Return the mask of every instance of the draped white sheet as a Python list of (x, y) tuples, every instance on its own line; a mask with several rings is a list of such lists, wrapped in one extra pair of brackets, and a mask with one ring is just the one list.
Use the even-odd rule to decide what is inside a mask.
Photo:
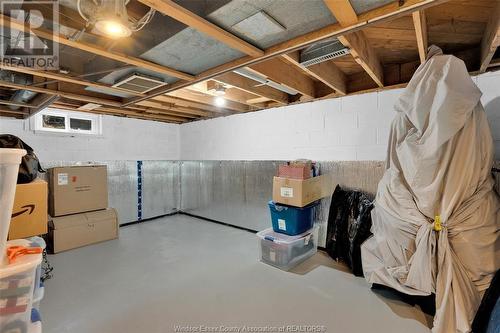
[[(423, 295), (436, 294), (436, 310), (433, 333), (470, 332), (470, 326), (480, 302), (482, 293), (487, 289), (494, 273), (500, 266), (500, 205), (498, 195), (494, 192), (491, 171), (493, 160), (493, 146), (491, 134), (484, 110), (480, 101), (481, 93), (470, 77), (463, 61), (453, 56), (443, 55), (440, 49), (432, 48), (428, 59), (418, 69), (395, 105), (397, 115), (392, 124), (385, 173), (379, 185), (372, 217), (373, 222), (372, 231), (374, 235), (362, 245), (362, 258), (364, 273), (368, 282), (382, 284), (411, 295)], [(439, 214), (443, 225), (441, 231), (435, 230), (434, 219)]]

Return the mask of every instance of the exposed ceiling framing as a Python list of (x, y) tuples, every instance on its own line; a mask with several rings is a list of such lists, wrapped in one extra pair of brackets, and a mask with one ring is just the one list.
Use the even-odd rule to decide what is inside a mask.
[(425, 11), (416, 11), (412, 13), (412, 17), (415, 29), (417, 41), (419, 55), (421, 63), (425, 62), (427, 54), (428, 43), (427, 30), (427, 23), (425, 13)]
[(481, 44), (481, 51), (480, 72), (484, 72), (488, 67), (497, 49), (500, 44), (500, 1), (497, 1), (496, 7), (492, 13), (485, 30)]
[[(354, 58), (354, 59), (368, 74), (380, 88), (384, 86), (383, 71), (381, 62), (376, 52), (370, 44), (362, 31), (356, 31), (338, 36), (339, 41), (345, 46), (350, 49), (350, 53)], [(337, 19), (342, 26), (350, 26), (355, 24), (359, 21), (356, 13), (348, 0), (325, 0), (325, 3), (331, 12)]]
[[(134, 8), (147, 12), (145, 5), (244, 55), (198, 73), (189, 73), (174, 66), (165, 66), (143, 58), (139, 55), (132, 56), (103, 45), (115, 45), (103, 36), (97, 36), (86, 30), (85, 34), (92, 37), (93, 43), (40, 28), (30, 29), (32, 33), (43, 39), (52, 40), (77, 52), (94, 56), (94, 61), (105, 60), (114, 64), (121, 63), (131, 69), (137, 68), (171, 78), (170, 83), (146, 93), (139, 93), (112, 86), (109, 80), (99, 80), (99, 74), (89, 80), (84, 68), (68, 72), (42, 71), (0, 62), (0, 70), (34, 77), (33, 84), (0, 81), (0, 85), (5, 91), (28, 90), (40, 94), (36, 99), (28, 103), (2, 98), (0, 103), (16, 109), (0, 108), (0, 115), (27, 117), (49, 105), (75, 111), (86, 103), (94, 103), (101, 106), (88, 112), (122, 116), (159, 121), (178, 123), (257, 110), (278, 105), (284, 105), (404, 85), (410, 78), (419, 63), (425, 61), (427, 46), (433, 43), (462, 58), (472, 71), (496, 70), (499, 66), (495, 54), (500, 43), (500, 2), (494, 0), (477, 2), (470, 0), (416, 0), (396, 1), (365, 12), (357, 13), (349, 0), (322, 0), (337, 22), (275, 44), (265, 49), (257, 47), (258, 43), (242, 39), (228, 29), (215, 25), (213, 20), (198, 15), (182, 6), (182, 1), (160, 0), (131, 0)], [(300, 66), (300, 53), (302, 49), (314, 43), (335, 37), (350, 50), (350, 54), (306, 67)], [(74, 30), (84, 29), (85, 24), (72, 9), (62, 7), (60, 24)], [(0, 13), (0, 25), (20, 30), (28, 27)], [(232, 71), (242, 68), (267, 80), (274, 85), (256, 81)], [(215, 105), (216, 90), (221, 84), (224, 88), (226, 104), (221, 108)], [(437, 6), (444, 15), (437, 15), (432, 9)], [(101, 67), (96, 73), (106, 73)]]

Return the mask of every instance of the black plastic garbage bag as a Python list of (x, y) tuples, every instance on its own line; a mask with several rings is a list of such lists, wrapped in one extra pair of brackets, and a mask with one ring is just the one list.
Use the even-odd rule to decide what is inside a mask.
[(333, 195), (330, 207), (328, 221), (326, 247), (327, 252), (333, 259), (345, 262), (352, 270), (355, 276), (363, 276), (361, 257), (361, 245), (371, 234), (370, 230), (371, 226), (371, 211), (373, 207), (372, 201), (363, 193), (359, 191), (347, 191), (343, 190), (337, 185)]
[(37, 157), (34, 152), (32, 148), (16, 136), (9, 134), (0, 134), (0, 148), (11, 148), (22, 149), (26, 150), (27, 154), (23, 157), (19, 169), (17, 184), (29, 183), (34, 180), (37, 176), (39, 172), (46, 172), (41, 166)]

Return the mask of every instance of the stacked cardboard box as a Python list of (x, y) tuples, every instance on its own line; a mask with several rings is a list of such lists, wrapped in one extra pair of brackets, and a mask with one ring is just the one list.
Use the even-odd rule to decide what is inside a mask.
[(118, 238), (118, 220), (116, 212), (113, 208), (108, 208), (107, 166), (98, 165), (86, 166), (57, 167), (48, 170), (49, 188), (49, 249), (55, 253), (107, 240)]
[(327, 175), (320, 176), (315, 164), (310, 161), (301, 160), (279, 165), (278, 174), (273, 181), (273, 200), (268, 203), (271, 212), (272, 228), (264, 230), (258, 233), (261, 245), (261, 260), (276, 267), (287, 270), (316, 253), (317, 241), (317, 231), (314, 227), (315, 210), (320, 199), (331, 194), (332, 187), (331, 178)]
[(47, 234), (47, 228), (47, 182), (40, 179), (36, 179), (31, 182), (26, 184), (20, 184), (16, 185), (15, 197), (10, 225), (8, 238), (12, 240)]

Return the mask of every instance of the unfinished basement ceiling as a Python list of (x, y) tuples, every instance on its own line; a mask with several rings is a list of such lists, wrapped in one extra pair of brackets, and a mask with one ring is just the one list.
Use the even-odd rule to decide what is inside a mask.
[[(283, 2), (284, 1), (261, 0), (234, 0), (207, 16), (212, 22), (260, 48), (266, 48), (276, 44), (336, 22), (322, 0), (310, 0), (306, 1), (294, 0)], [(231, 27), (261, 11), (263, 11), (281, 25), (287, 29), (272, 35), (268, 35), (259, 40), (251, 40), (248, 36)]]
[(193, 74), (197, 74), (208, 69), (216, 66), (244, 56), (244, 54), (227, 46), (220, 42), (203, 34), (192, 28), (185, 28), (185, 29), (146, 52), (141, 55), (141, 58), (188, 73)]
[[(394, 0), (336, 0), (326, 7), (325, 0), (179, 0), (174, 2), (159, 0), (130, 0), (127, 4), (128, 14), (138, 20), (153, 8), (157, 11), (152, 21), (129, 38), (115, 39), (99, 34), (91, 26), (85, 30), (86, 23), (76, 11), (75, 1), (62, 0), (60, 10), (61, 33), (72, 41), (60, 43), (60, 62), (64, 70), (59, 72), (31, 73), (25, 69), (15, 69), (4, 66), (4, 71), (24, 73), (36, 77), (36, 90), (27, 86), (20, 88), (6, 80), (2, 86), (7, 97), (19, 90), (63, 97), (52, 106), (77, 108), (90, 101), (104, 106), (92, 111), (179, 123), (225, 115), (326, 98), (332, 98), (373, 89), (385, 89), (407, 83), (425, 55), (424, 39), (465, 61), (470, 72), (495, 70), (498, 63), (498, 51), (485, 65), (481, 57), (480, 47), (485, 38), (486, 27), (497, 7), (498, 1), (451, 0), (443, 2), (436, 0), (420, 0), (401, 2)], [(347, 14), (343, 21), (346, 29), (359, 28), (349, 23), (358, 20), (362, 26), (358, 41), (347, 35), (339, 39), (352, 50), (350, 54), (304, 68), (300, 64), (300, 51), (313, 41), (331, 38), (340, 27), (335, 18), (340, 13)], [(157, 79), (168, 84), (145, 94), (125, 92), (112, 86), (135, 73)], [(221, 106), (214, 97), (217, 85), (221, 83), (228, 87)], [(426, 17), (425, 29), (417, 29), (416, 11)], [(248, 69), (263, 80), (237, 74), (239, 67)], [(374, 19), (367, 23), (355, 15), (366, 14)], [(28, 108), (39, 107), (35, 104), (25, 106), (21, 116), (29, 114)], [(94, 0), (82, 0), (92, 7)], [(4, 98), (4, 105), (9, 105), (8, 98)], [(327, 52), (323, 56), (327, 58), (333, 55)]]

